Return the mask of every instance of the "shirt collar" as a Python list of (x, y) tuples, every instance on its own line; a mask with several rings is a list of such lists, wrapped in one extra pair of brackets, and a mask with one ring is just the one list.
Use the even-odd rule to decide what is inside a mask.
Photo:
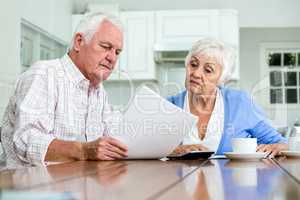
[[(216, 91), (216, 99), (215, 104), (213, 110), (213, 112), (217, 112), (215, 111), (218, 110), (218, 106), (219, 106), (222, 100), (222, 95), (220, 90), (217, 86)], [(189, 94), (188, 89), (185, 96), (184, 105), (183, 107), (185, 111), (190, 112), (189, 101), (189, 96), (188, 92)]]
[(66, 54), (61, 58), (61, 62), (67, 74), (75, 84), (80, 84), (81, 82), (85, 82), (89, 83), (89, 80), (87, 80), (78, 68), (73, 62), (71, 58), (70, 58), (68, 54)]

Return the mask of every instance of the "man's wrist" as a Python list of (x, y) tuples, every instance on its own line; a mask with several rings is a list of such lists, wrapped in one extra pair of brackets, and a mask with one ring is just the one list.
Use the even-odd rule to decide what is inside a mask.
[(74, 142), (76, 148), (75, 149), (73, 157), (77, 160), (88, 160), (87, 147), (87, 143), (85, 142)]

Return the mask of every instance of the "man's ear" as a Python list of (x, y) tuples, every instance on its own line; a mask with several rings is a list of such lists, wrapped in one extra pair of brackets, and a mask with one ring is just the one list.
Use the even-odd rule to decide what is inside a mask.
[(74, 44), (73, 46), (75, 51), (78, 52), (79, 52), (81, 48), (84, 44), (85, 42), (84, 37), (82, 33), (76, 33), (75, 37), (74, 38)]

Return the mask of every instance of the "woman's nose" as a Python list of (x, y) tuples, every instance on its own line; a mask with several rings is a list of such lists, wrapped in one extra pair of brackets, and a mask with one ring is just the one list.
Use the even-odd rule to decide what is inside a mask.
[(202, 70), (199, 68), (195, 70), (193, 74), (196, 78), (200, 78), (204, 75)]

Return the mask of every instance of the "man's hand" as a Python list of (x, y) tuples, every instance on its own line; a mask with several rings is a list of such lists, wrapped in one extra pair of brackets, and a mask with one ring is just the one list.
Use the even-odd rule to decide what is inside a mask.
[(83, 144), (83, 149), (85, 156), (86, 160), (112, 160), (121, 159), (127, 157), (127, 152), (128, 150), (126, 146), (119, 141), (113, 138), (109, 137), (100, 137), (100, 138), (91, 142), (86, 142), (88, 143)]
[(51, 142), (49, 146), (45, 157), (45, 161), (56, 161), (79, 160), (110, 160), (121, 159), (127, 157), (127, 152), (128, 150), (126, 146), (119, 141), (113, 138), (109, 137), (101, 137), (96, 140), (89, 142), (84, 142), (84, 143), (76, 141), (66, 141), (55, 139)]
[(177, 155), (190, 152), (191, 151), (205, 151), (209, 150), (209, 149), (202, 145), (198, 144), (193, 144), (191, 145), (181, 145), (176, 148), (171, 154), (172, 155)]
[(273, 157), (277, 155), (280, 155), (280, 152), (284, 150), (287, 150), (288, 149), (288, 145), (283, 143), (278, 143), (276, 144), (262, 144), (258, 146), (256, 151), (259, 152), (268, 152), (270, 154), (269, 157)]

